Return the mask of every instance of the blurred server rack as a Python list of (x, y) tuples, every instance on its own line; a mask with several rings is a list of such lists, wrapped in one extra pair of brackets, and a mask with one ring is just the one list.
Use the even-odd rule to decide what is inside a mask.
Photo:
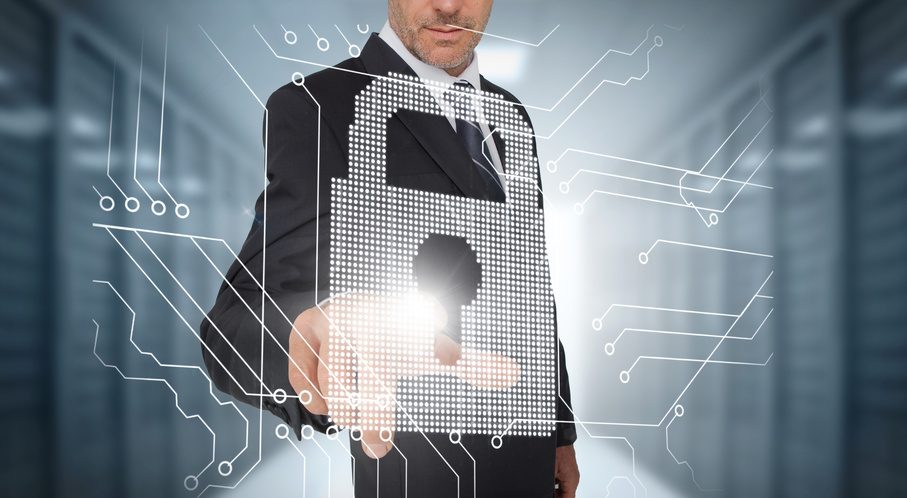
[[(729, 496), (744, 497), (763, 497), (771, 495), (773, 412), (772, 384), (775, 373), (774, 365), (770, 363), (768, 369), (727, 368), (725, 389), (726, 425), (723, 441), (725, 460), (721, 490)], [(752, 178), (753, 183), (774, 187), (772, 156), (774, 141), (772, 132), (771, 101), (772, 92), (759, 86), (743, 92), (728, 105), (726, 116), (729, 152), (737, 162), (730, 178), (742, 181)], [(721, 247), (770, 255), (774, 246), (772, 190), (735, 184), (730, 191), (737, 193), (727, 210), (729, 223), (723, 224)], [(773, 258), (734, 254), (725, 256), (724, 281), (727, 311), (731, 313), (740, 312), (753, 297), (753, 292), (774, 269)], [(753, 337), (753, 341), (745, 341), (746, 361), (761, 361), (770, 357), (775, 351), (775, 343), (773, 301), (754, 300), (732, 335), (739, 337)], [(774, 285), (770, 280), (762, 294), (771, 296)], [(736, 126), (742, 123), (737, 133), (730, 135)], [(746, 115), (755, 107), (760, 113)], [(759, 132), (765, 122), (767, 127)]]
[[(726, 490), (736, 496), (902, 496), (907, 488), (907, 471), (904, 390), (907, 369), (904, 365), (907, 277), (903, 255), (907, 246), (907, 173), (903, 166), (907, 151), (904, 120), (907, 84), (907, 4), (895, 1), (841, 1), (829, 6), (826, 14), (806, 25), (738, 82), (732, 82), (730, 96), (743, 96), (745, 87), (764, 89), (776, 114), (772, 130), (773, 158), (766, 164), (774, 190), (767, 196), (742, 194), (734, 209), (767, 222), (724, 230), (728, 245), (766, 242), (773, 247), (775, 274), (771, 288), (776, 300), (773, 316), (760, 333), (774, 339), (754, 345), (759, 352), (775, 351), (774, 366), (760, 377), (731, 372), (724, 402), (728, 404)], [(737, 294), (744, 273), (727, 271), (727, 295)], [(721, 99), (709, 105), (733, 116), (743, 104)]]
[[(700, 154), (716, 150), (696, 137), (705, 124), (722, 114), (728, 135), (765, 89), (764, 78), (771, 82), (767, 98), (776, 115), (769, 131), (752, 146), (752, 157), (776, 148), (759, 177), (775, 188), (770, 194), (747, 187), (719, 219), (731, 219), (713, 229), (723, 236), (713, 240), (717, 245), (773, 253), (772, 266), (749, 262), (742, 265), (722, 257), (723, 298), (717, 303), (738, 311), (752, 295), (750, 287), (760, 284), (773, 265), (774, 275), (769, 286), (777, 307), (750, 350), (757, 359), (776, 353), (768, 370), (726, 369), (724, 389), (708, 389), (708, 399), (723, 405), (723, 459), (714, 464), (723, 477), (720, 489), (736, 496), (835, 496), (839, 483), (832, 478), (841, 470), (840, 418), (842, 382), (833, 380), (842, 373), (841, 354), (843, 328), (835, 313), (839, 308), (841, 229), (834, 214), (841, 201), (838, 168), (829, 160), (828, 127), (821, 121), (832, 117), (817, 114), (834, 108), (834, 77), (825, 47), (813, 33), (827, 29), (828, 19), (812, 25), (738, 81), (729, 83), (727, 93), (710, 103), (695, 106), (703, 116), (688, 123), (678, 136)], [(740, 138), (729, 139), (728, 150), (740, 153), (752, 134), (742, 133)], [(751, 160), (742, 158), (739, 181), (753, 165)], [(716, 450), (702, 445), (700, 457), (706, 462)], [(691, 431), (677, 434), (691, 444), (700, 437)], [(801, 162), (815, 162), (818, 143), (819, 162), (826, 165), (825, 171)], [(708, 401), (689, 398), (691, 406)], [(690, 227), (688, 234), (702, 233), (698, 227)], [(697, 168), (702, 164), (694, 162), (689, 168)]]
[[(719, 442), (726, 422), (724, 400), (720, 393), (724, 392), (727, 366), (713, 364), (704, 366), (679, 402), (684, 408), (685, 415), (677, 419), (671, 427), (672, 440), (678, 441), (671, 448), (679, 461), (688, 460), (696, 475), (696, 484), (704, 489), (719, 489), (726, 462), (723, 445)], [(723, 295), (724, 289), (722, 256), (718, 253), (691, 247), (677, 247), (677, 251), (687, 268), (687, 278), (679, 291), (686, 294), (682, 307), (694, 311), (729, 313)], [(687, 162), (684, 166), (687, 170), (720, 177), (729, 156), (721, 145), (725, 137), (723, 116), (716, 113), (693, 128), (693, 132), (684, 138)], [(683, 233), (675, 240), (719, 247), (719, 227), (708, 228), (693, 208), (686, 208), (681, 214), (685, 216)], [(710, 338), (689, 337), (685, 350), (675, 356), (704, 360), (717, 342)], [(702, 315), (686, 315), (686, 326), (682, 330), (693, 332), (701, 331), (705, 322)], [(685, 190), (685, 195), (704, 208), (712, 208), (712, 200), (695, 191)], [(711, 182), (684, 181), (683, 186), (687, 188), (708, 189), (715, 185)], [(692, 380), (701, 363), (684, 363), (684, 375)], [(689, 472), (680, 472), (686, 482), (682, 489), (698, 490), (691, 484)], [(708, 218), (710, 211), (704, 211), (700, 214)]]
[(57, 437), (55, 443), (57, 496), (76, 496), (89, 490), (93, 496), (117, 496), (122, 494), (124, 478), (122, 459), (123, 447), (120, 437), (123, 416), (121, 381), (114, 371), (103, 368), (93, 354), (96, 329), (91, 320), (98, 322), (98, 354), (108, 362), (116, 361), (124, 339), (123, 328), (129, 323), (123, 319), (122, 308), (108, 289), (92, 283), (94, 279), (116, 283), (121, 275), (120, 260), (103, 233), (91, 230), (89, 222), (100, 209), (96, 188), (104, 195), (114, 196), (113, 187), (105, 177), (109, 146), (111, 160), (123, 159), (126, 135), (116, 128), (125, 117), (111, 108), (111, 93), (113, 89), (113, 60), (76, 33), (65, 32), (61, 35), (58, 68), (66, 84), (58, 83), (59, 104), (54, 115), (60, 126), (57, 162), (54, 168), (57, 179), (55, 225), (57, 240), (66, 242), (57, 246), (57, 280), (60, 286), (59, 325), (55, 330), (56, 362), (57, 368), (55, 410)]
[[(30, 333), (5, 337), (2, 351), (20, 358), (3, 364), (16, 368), (18, 394), (2, 413), (5, 421), (24, 440), (14, 450), (3, 470), (13, 476), (2, 481), (12, 494), (75, 496), (171, 495), (180, 487), (187, 470), (172, 456), (177, 446), (201, 447), (194, 454), (210, 456), (210, 439), (186, 440), (175, 429), (182, 418), (175, 409), (172, 394), (159, 385), (132, 386), (111, 369), (104, 368), (92, 354), (96, 319), (100, 327), (98, 353), (109, 363), (119, 363), (127, 371), (146, 364), (129, 359), (136, 353), (128, 341), (129, 313), (108, 287), (91, 283), (94, 279), (112, 282), (140, 315), (135, 330), (146, 329), (145, 348), (201, 365), (198, 341), (178, 346), (172, 336), (183, 333), (172, 315), (158, 314), (141, 319), (142, 308), (160, 310), (163, 302), (105, 231), (91, 228), (92, 221), (190, 232), (200, 224), (187, 221), (182, 225), (147, 214), (151, 203), (132, 181), (139, 54), (125, 54), (118, 44), (68, 10), (50, 2), (3, 0), (4, 24), (9, 24), (1, 36), (11, 37), (0, 52), (3, 69), (13, 76), (0, 86), (0, 97), (10, 116), (30, 118), (17, 123), (32, 126), (34, 138), (24, 140), (3, 130), (1, 140), (12, 140), (16, 147), (4, 147), (4, 170), (15, 176), (18, 163), (28, 167), (14, 197), (36, 205), (6, 209), (19, 214), (1, 222), (23, 230), (15, 246), (4, 241), (5, 260), (29, 279), (16, 290), (22, 299), (35, 294), (27, 303), (42, 303), (39, 316), (26, 304), (2, 312)], [(180, 103), (167, 110), (165, 133), (170, 133), (170, 120), (236, 159), (212, 174), (227, 179), (261, 174), (260, 146), (249, 140), (249, 148), (234, 132), (205, 119), (205, 110), (180, 97), (180, 89), (168, 88), (167, 100)], [(220, 220), (224, 194), (212, 192), (194, 171), (214, 159), (209, 146), (196, 153), (165, 150), (165, 161), (174, 167), (163, 175), (192, 207), (194, 213)], [(106, 176), (109, 137), (111, 173), (127, 193), (142, 200), (142, 209), (136, 214), (124, 213), (122, 196)], [(235, 414), (213, 408), (203, 415), (214, 425), (237, 428), (236, 441), (244, 438)], [(157, 127), (160, 123), (160, 86), (153, 83), (146, 86), (144, 106)], [(143, 164), (157, 157), (157, 129), (141, 136)], [(169, 265), (189, 249), (166, 241), (158, 255)], [(194, 390), (180, 395), (208, 398), (207, 383), (193, 383)], [(100, 208), (98, 195), (112, 196), (117, 206), (109, 214)], [(198, 287), (217, 289), (217, 275), (200, 277), (183, 265), (190, 277), (209, 279)], [(110, 116), (114, 67), (117, 72), (117, 102)], [(162, 195), (155, 182), (143, 181), (154, 198)], [(160, 82), (160, 73), (145, 67), (145, 78)], [(167, 283), (170, 276), (162, 271), (154, 275), (156, 282)], [(213, 302), (213, 293), (198, 300), (204, 308)], [(131, 242), (129, 249), (144, 250), (144, 244)], [(237, 228), (222, 220), (211, 226)], [(23, 247), (32, 252), (16, 260)], [(39, 365), (51, 366), (52, 370), (36, 371)], [(21, 362), (30, 353), (28, 369)], [(194, 181), (200, 188), (185, 187)], [(171, 204), (166, 215), (173, 219)]]
[[(212, 212), (208, 190), (203, 179), (209, 177), (211, 155), (208, 140), (192, 123), (173, 115), (168, 110), (167, 115), (174, 116), (165, 123), (165, 142), (179, 161), (172, 164), (181, 169), (179, 182), (168, 187), (179, 202), (185, 203), (190, 209), (190, 214), (181, 230), (206, 236)], [(217, 283), (208, 278), (210, 272), (198, 270), (208, 263), (202, 261), (194, 254), (195, 248), (189, 240), (183, 240), (174, 244), (173, 271), (201, 305), (206, 306), (213, 301), (213, 292)], [(181, 423), (175, 427), (175, 464), (178, 471), (188, 474), (188, 470), (210, 457), (210, 449), (199, 441), (199, 427)], [(181, 321), (173, 326), (175, 339), (171, 345), (170, 355), (176, 364), (198, 364), (200, 348), (196, 338), (191, 336)], [(173, 381), (179, 392), (190, 392), (195, 388), (199, 397), (208, 397), (206, 381), (193, 374), (179, 377)], [(206, 403), (198, 413), (212, 423), (212, 428), (217, 429), (221, 427), (217, 422), (219, 407)], [(182, 293), (173, 301), (180, 310), (190, 310), (191, 302)], [(211, 287), (210, 294), (201, 293), (198, 288)]]
[[(172, 449), (175, 443), (175, 425), (185, 419), (175, 410), (173, 394), (158, 382), (131, 382), (123, 385), (123, 438), (125, 443), (126, 493), (130, 496), (167, 496), (182, 479), (173, 466)], [(129, 153), (118, 169), (119, 178), (128, 185), (126, 190), (142, 202), (139, 210), (126, 216), (123, 224), (169, 232), (179, 230), (173, 208), (156, 181), (159, 152), (166, 150), (160, 147), (162, 93), (148, 67), (140, 68), (141, 82), (138, 75), (127, 74), (118, 92), (127, 117), (122, 128), (129, 131)], [(114, 235), (136, 261), (143, 266), (140, 271), (127, 255), (122, 283), (127, 300), (136, 311), (134, 335), (135, 342), (142, 350), (152, 352), (165, 363), (170, 363), (168, 355), (177, 334), (185, 333), (177, 325), (174, 312), (160, 296), (159, 291), (173, 301), (180, 291), (163, 266), (171, 260), (171, 246), (175, 241), (155, 235), (114, 231)], [(172, 384), (172, 371), (159, 368), (131, 344), (125, 344), (120, 351), (119, 359), (128, 375), (163, 379)], [(151, 211), (152, 201), (164, 202), (166, 211), (160, 217)], [(121, 250), (114, 240), (103, 231), (108, 243)], [(146, 41), (146, 53), (157, 46)], [(183, 392), (180, 397), (187, 398), (193, 394)]]
[[(667, 431), (663, 426), (642, 462), (686, 494), (693, 496), (725, 490), (723, 477), (735, 457), (721, 438), (735, 427), (727, 405), (727, 391), (732, 388), (727, 379), (731, 366), (707, 365), (690, 386), (678, 403), (683, 406), (684, 416), (675, 419)], [(659, 272), (661, 283), (650, 295), (665, 306), (697, 312), (734, 313), (729, 308), (735, 301), (727, 298), (727, 265), (722, 254), (692, 247), (674, 246), (658, 257), (673, 262)], [(727, 129), (722, 106), (698, 106), (697, 118), (678, 127), (671, 127), (668, 136), (646, 159), (696, 172), (708, 165), (701, 173), (718, 177), (735, 158), (724, 150), (722, 143), (731, 127)], [(694, 209), (682, 206), (677, 209), (660, 208), (658, 223), (651, 223), (650, 237), (709, 246), (722, 246), (722, 226), (708, 228)], [(663, 336), (659, 346), (666, 357), (704, 359), (716, 344), (714, 339), (699, 337)], [(691, 379), (700, 364), (681, 362), (653, 362), (652, 367), (662, 372), (664, 388), (655, 390), (671, 401), (687, 381), (675, 386), (677, 379)], [(719, 322), (697, 313), (672, 313), (664, 316), (658, 328), (693, 333), (704, 332), (718, 326)], [(720, 194), (721, 183), (702, 178), (689, 178), (684, 183), (684, 195), (701, 207), (714, 208), (715, 200), (694, 189), (708, 189), (714, 185)], [(699, 490), (691, 479), (690, 469), (677, 462), (686, 461), (696, 474), (696, 481), (705, 491)], [(701, 213), (707, 219), (711, 211), (707, 209)], [(767, 394), (754, 394), (764, 398)]]
[(0, 6), (0, 85), (0, 159), (3, 175), (0, 187), (0, 270), (4, 276), (0, 284), (0, 320), (4, 332), (0, 341), (0, 380), (4, 394), (0, 403), (0, 423), (4, 430), (4, 441), (0, 455), (0, 495), (12, 496), (25, 489), (38, 496), (48, 495), (51, 489), (47, 481), (46, 456), (53, 444), (52, 412), (53, 371), (51, 365), (53, 315), (45, 311), (55, 303), (53, 267), (48, 264), (53, 241), (50, 225), (53, 199), (47, 195), (52, 185), (52, 124), (49, 118), (53, 100), (53, 23), (51, 18), (25, 1), (1, 0)]
[(843, 456), (841, 444), (844, 358), (843, 354), (844, 332), (841, 296), (843, 259), (843, 204), (840, 167), (834, 156), (833, 110), (836, 102), (832, 53), (827, 35), (813, 38), (779, 68), (777, 74), (778, 151), (776, 228), (778, 235), (777, 263), (780, 332), (779, 337), (777, 464), (776, 496), (840, 496)]
[(847, 492), (852, 496), (907, 496), (907, 396), (907, 274), (907, 103), (907, 2), (889, 0), (868, 2), (850, 12), (843, 21), (845, 46), (843, 55), (847, 78), (845, 85), (846, 133), (846, 179), (848, 219), (847, 245), (848, 293), (847, 390)]
[[(647, 265), (644, 270), (652, 274), (649, 281), (663, 282), (663, 285), (645, 285), (637, 291), (640, 295), (636, 302), (655, 307), (680, 308), (688, 306), (689, 296), (684, 286), (692, 277), (690, 267), (683, 258), (673, 255), (666, 260), (679, 264)], [(670, 238), (686, 232), (687, 213), (685, 209), (662, 209), (653, 204), (647, 208), (641, 209), (633, 217), (647, 239), (641, 239), (637, 245), (644, 248), (658, 237)], [(658, 404), (639, 404), (640, 419), (657, 421), (671, 408), (670, 403), (676, 398), (678, 386), (670, 380), (677, 377), (676, 365), (665, 362), (653, 362), (645, 366), (657, 373), (652, 384), (646, 385), (644, 391), (647, 395), (639, 398), (652, 397)], [(673, 463), (666, 451), (666, 440), (660, 429), (654, 429), (644, 438), (640, 438), (638, 454), (642, 461), (654, 468), (673, 468)], [(686, 314), (659, 314), (657, 322), (652, 322), (652, 329), (671, 330), (688, 330)], [(655, 164), (670, 165), (681, 165), (685, 156), (685, 149), (679, 146), (661, 151), (651, 159)], [(682, 357), (687, 353), (681, 342), (671, 342), (671, 353)], [(644, 344), (666, 343), (659, 336), (643, 337)], [(635, 194), (641, 196), (652, 195), (641, 187)], [(633, 353), (650, 354), (654, 351), (637, 350)], [(672, 440), (676, 446), (678, 441), (676, 436)]]

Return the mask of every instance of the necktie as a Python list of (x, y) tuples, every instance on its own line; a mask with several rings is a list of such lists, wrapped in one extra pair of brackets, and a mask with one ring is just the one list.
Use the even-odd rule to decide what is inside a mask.
[[(493, 139), (484, 140), (484, 135), (478, 123), (472, 120), (456, 119), (456, 132), (463, 142), (485, 185), (486, 190), (492, 200), (502, 202), (506, 201), (506, 194), (500, 177), (492, 164), (488, 145)], [(461, 92), (447, 92), (448, 99), (453, 106), (457, 100), (465, 98), (465, 103), (467, 110), (474, 110), (474, 105), (472, 96), (470, 92), (474, 87), (464, 79), (454, 83), (453, 88)], [(463, 105), (463, 101), (459, 101), (459, 105)]]

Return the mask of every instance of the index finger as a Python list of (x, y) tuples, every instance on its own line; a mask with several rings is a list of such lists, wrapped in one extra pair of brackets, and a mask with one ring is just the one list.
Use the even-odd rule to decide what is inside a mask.
[(299, 396), (302, 404), (310, 412), (316, 414), (327, 414), (327, 407), (319, 378), (319, 355), (324, 348), (325, 326), (324, 322), (310, 309), (300, 315), (294, 322), (290, 334), (288, 349), (289, 354), (288, 373), (290, 384)]
[(362, 396), (358, 416), (358, 423), (362, 433), (362, 446), (365, 453), (372, 458), (381, 458), (391, 450), (396, 422), (396, 388), (397, 382), (395, 378), (389, 381), (381, 378), (370, 372), (364, 372), (360, 369), (359, 389)]

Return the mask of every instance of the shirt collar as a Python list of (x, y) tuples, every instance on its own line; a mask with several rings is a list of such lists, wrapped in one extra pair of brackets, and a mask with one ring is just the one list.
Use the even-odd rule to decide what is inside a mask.
[(411, 67), (418, 77), (424, 80), (436, 81), (450, 85), (460, 80), (468, 81), (476, 90), (481, 90), (480, 74), (478, 64), (478, 54), (473, 51), (470, 63), (458, 77), (451, 76), (444, 70), (428, 64), (420, 60), (407, 49), (394, 30), (390, 27), (389, 22), (386, 22), (378, 35)]

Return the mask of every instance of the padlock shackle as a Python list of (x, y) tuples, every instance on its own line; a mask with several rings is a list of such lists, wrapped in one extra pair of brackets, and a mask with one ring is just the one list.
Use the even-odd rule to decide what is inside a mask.
[[(504, 99), (501, 95), (472, 89), (462, 90), (440, 82), (420, 79), (410, 75), (390, 73), (388, 78), (375, 78), (355, 99), (355, 121), (350, 126), (349, 153), (349, 177), (377, 183), (386, 184), (386, 157), (387, 121), (399, 111), (404, 110), (444, 116), (452, 114), (455, 118), (475, 122), (486, 121), (502, 139), (505, 147), (505, 175), (508, 179), (509, 203), (526, 203), (532, 206), (537, 206), (537, 191), (539, 182), (537, 160), (533, 152), (533, 132), (514, 103)], [(461, 96), (445, 109), (440, 106), (431, 91), (431, 86), (442, 92)], [(483, 120), (477, 119), (473, 101), (482, 103)]]

